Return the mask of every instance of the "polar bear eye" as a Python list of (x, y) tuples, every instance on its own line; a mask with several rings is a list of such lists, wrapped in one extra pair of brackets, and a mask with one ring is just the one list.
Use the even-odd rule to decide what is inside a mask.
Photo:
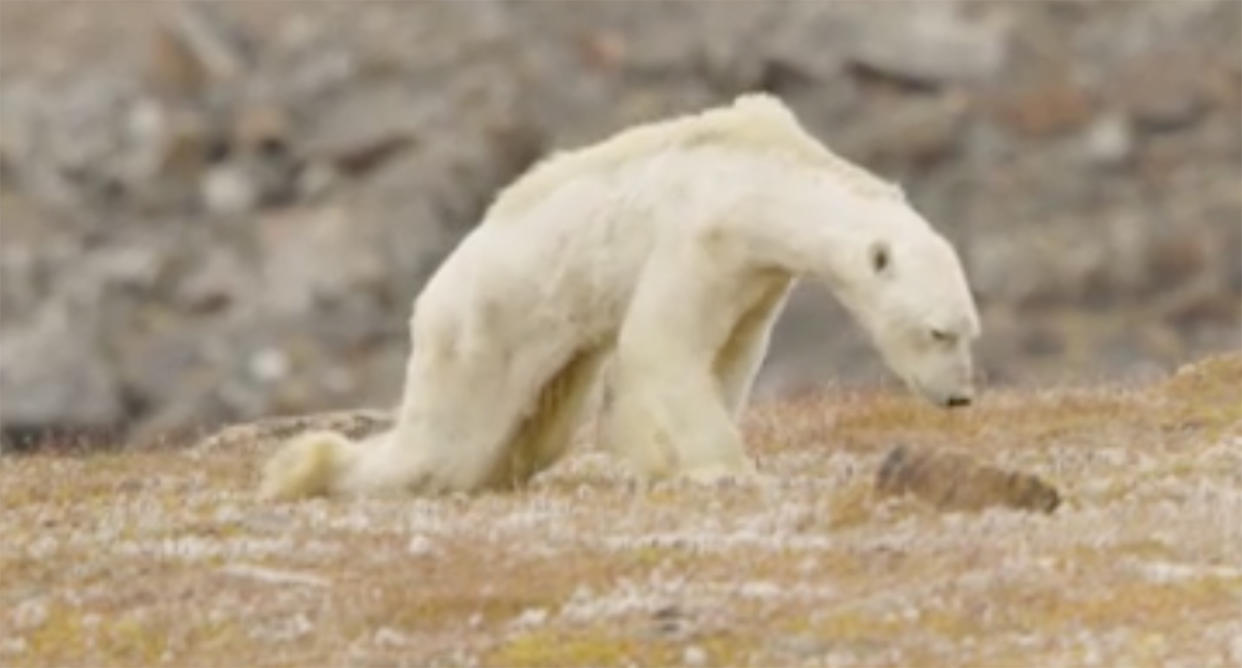
[(869, 250), (870, 259), (872, 267), (875, 273), (879, 274), (884, 272), (890, 265), (890, 255), (888, 246), (884, 242), (876, 241), (871, 246)]
[(932, 329), (930, 332), (931, 338), (938, 343), (949, 344), (954, 343), (958, 337), (951, 332), (938, 329)]

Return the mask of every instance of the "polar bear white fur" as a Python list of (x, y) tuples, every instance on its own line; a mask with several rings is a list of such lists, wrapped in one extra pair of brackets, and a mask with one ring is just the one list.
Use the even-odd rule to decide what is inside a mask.
[(710, 480), (755, 472), (735, 423), (767, 347), (770, 331), (797, 277), (824, 283), (869, 333), (889, 366), (913, 388), (940, 405), (968, 404), (972, 393), (969, 343), (979, 334), (978, 316), (954, 249), (910, 207), (900, 190), (836, 156), (804, 131), (788, 108), (771, 96), (752, 94), (703, 113), (632, 128), (596, 145), (545, 159), (498, 196), (479, 225), (444, 262), (415, 301), (405, 388), (393, 428), (357, 443), (333, 432), (317, 432), (292, 440), (266, 466), (261, 494), (272, 499), (324, 493), (430, 493), (512, 487), (556, 461), (565, 452), (592, 388), (600, 384), (605, 361), (610, 399), (600, 431), (611, 450), (644, 474)]

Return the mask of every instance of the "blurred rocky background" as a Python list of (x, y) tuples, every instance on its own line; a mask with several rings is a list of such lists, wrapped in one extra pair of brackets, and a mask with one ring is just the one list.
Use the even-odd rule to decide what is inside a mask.
[[(418, 2), (76, 2), (4, 0), (0, 7), (0, 420), (9, 443), (67, 430), (144, 441), (267, 414), (392, 404), (400, 394), (410, 302), (427, 276), (474, 223), (494, 192), (547, 150), (590, 142), (633, 123), (717, 104), (749, 89), (776, 92), (834, 150), (903, 184), (914, 203), (961, 248), (984, 315), (980, 373), (992, 384), (1125, 380), (1162, 371), (1208, 351), (1238, 348), (1242, 271), (1242, 7), (1237, 1), (828, 3)], [(873, 383), (887, 378), (876, 356), (826, 293), (804, 286), (787, 311), (760, 383), (759, 396), (781, 396), (829, 383)]]

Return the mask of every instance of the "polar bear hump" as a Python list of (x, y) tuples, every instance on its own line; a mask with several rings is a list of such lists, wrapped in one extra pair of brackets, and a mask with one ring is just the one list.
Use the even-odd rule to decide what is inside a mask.
[(881, 197), (904, 197), (900, 189), (834, 154), (805, 130), (790, 109), (776, 97), (761, 92), (741, 95), (729, 106), (713, 108), (697, 113), (637, 126), (620, 132), (599, 143), (575, 150), (553, 153), (499, 193), (485, 215), (485, 221), (516, 217), (543, 201), (556, 189), (584, 174), (594, 174), (613, 169), (631, 160), (665, 151), (688, 150), (704, 146), (750, 153), (775, 155), (797, 163), (827, 170), (848, 186)]

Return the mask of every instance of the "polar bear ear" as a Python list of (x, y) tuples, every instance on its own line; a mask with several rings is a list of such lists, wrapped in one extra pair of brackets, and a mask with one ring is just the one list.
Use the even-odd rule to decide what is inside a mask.
[(892, 272), (892, 265), (891, 250), (888, 244), (883, 241), (873, 241), (868, 250), (868, 255), (871, 267), (876, 275), (886, 275)]

